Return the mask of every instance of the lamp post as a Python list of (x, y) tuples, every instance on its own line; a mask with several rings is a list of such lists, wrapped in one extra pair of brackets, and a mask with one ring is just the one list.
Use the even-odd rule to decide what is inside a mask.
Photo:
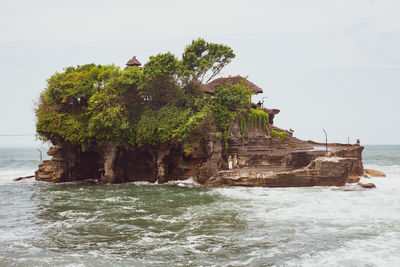
[(43, 161), (42, 155), (42, 151), (40, 149), (36, 149), (40, 152), (40, 163), (44, 162)]

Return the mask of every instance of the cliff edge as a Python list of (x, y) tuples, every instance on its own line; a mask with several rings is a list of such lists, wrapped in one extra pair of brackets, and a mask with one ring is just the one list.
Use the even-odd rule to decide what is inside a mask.
[[(48, 152), (53, 158), (42, 163), (36, 173), (36, 179), (41, 181), (58, 182), (69, 182), (90, 179), (105, 183), (118, 183), (142, 181), (163, 183), (174, 180), (182, 180), (190, 177), (200, 184), (211, 187), (222, 186), (264, 186), (268, 187), (327, 186), (343, 186), (354, 178), (363, 175), (362, 153), (363, 147), (358, 145), (339, 144), (328, 144), (328, 153), (324, 144), (318, 144), (300, 140), (292, 136), (292, 132), (286, 130), (286, 138), (283, 140), (269, 136), (261, 129), (256, 127), (247, 131), (246, 136), (242, 136), (239, 129), (239, 122), (234, 122), (229, 138), (227, 148), (225, 148), (221, 139), (215, 134), (211, 134), (204, 150), (199, 152), (195, 155), (186, 155), (182, 146), (168, 146), (135, 148), (130, 146), (114, 147), (106, 147), (94, 146), (83, 148), (79, 146), (61, 142), (52, 147)], [(283, 131), (270, 124), (271, 128)]]

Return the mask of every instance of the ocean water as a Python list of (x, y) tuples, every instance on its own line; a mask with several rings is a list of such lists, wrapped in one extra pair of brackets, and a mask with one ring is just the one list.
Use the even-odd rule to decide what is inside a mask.
[(249, 188), (241, 187), (208, 189), (200, 187), (190, 180), (166, 185), (133, 184), (111, 185), (54, 184), (37, 182), (32, 179), (13, 182), (12, 178), (32, 174), (37, 167), (39, 155), (35, 148), (0, 148), (0, 266), (400, 266), (400, 146), (367, 146), (363, 154), (365, 167), (380, 170), (387, 174), (386, 178), (363, 179), (364, 182), (374, 182), (378, 188), (370, 190), (351, 185), (343, 187), (275, 188)]

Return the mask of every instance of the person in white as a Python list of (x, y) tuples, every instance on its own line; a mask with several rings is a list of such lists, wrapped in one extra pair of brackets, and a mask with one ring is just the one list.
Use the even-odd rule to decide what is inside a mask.
[(233, 164), (231, 155), (229, 155), (228, 160), (228, 167), (230, 170), (233, 169)]

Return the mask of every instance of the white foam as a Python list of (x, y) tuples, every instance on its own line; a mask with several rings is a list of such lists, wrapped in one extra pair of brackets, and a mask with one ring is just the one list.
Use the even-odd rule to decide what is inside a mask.
[(119, 203), (128, 202), (133, 203), (138, 200), (138, 198), (126, 196), (122, 196), (124, 197), (114, 197), (102, 199), (102, 201), (114, 203)]
[[(254, 228), (260, 229), (259, 238), (253, 238), (256, 243), (264, 238), (279, 247), (269, 256), (279, 262), (280, 255), (289, 253), (295, 255), (302, 252), (301, 259), (297, 260), (296, 257), (282, 265), (306, 266), (355, 265), (362, 265), (375, 264), (379, 266), (392, 266), (400, 261), (400, 166), (378, 166), (368, 165), (364, 167), (380, 170), (387, 174), (387, 178), (378, 178), (362, 179), (361, 182), (371, 182), (377, 185), (376, 189), (363, 189), (356, 185), (348, 185), (344, 187), (273, 188), (248, 188), (242, 187), (213, 189), (222, 195), (238, 202), (241, 210), (240, 217)], [(326, 249), (319, 250), (313, 247), (302, 249), (295, 245), (291, 245), (291, 242), (310, 245), (320, 242)], [(287, 241), (281, 242), (283, 236), (287, 236)], [(273, 238), (276, 230), (277, 237)], [(331, 250), (331, 246), (337, 247)]]
[(159, 184), (157, 180), (155, 183), (151, 183), (146, 181), (142, 181), (132, 182), (129, 184), (133, 184), (141, 186), (154, 186), (173, 185), (183, 187), (200, 187), (201, 185), (194, 181), (195, 180), (191, 177), (185, 180), (177, 180), (169, 181), (166, 183)]
[(303, 254), (299, 260), (292, 260), (288, 262), (288, 265), (314, 266), (365, 266), (369, 265), (386, 266), (394, 266), (400, 262), (400, 235), (394, 236), (383, 234), (383, 235), (367, 240), (355, 240), (347, 242), (341, 247), (336, 249), (318, 252), (313, 254), (307, 253)]
[(194, 181), (195, 180), (191, 177), (185, 180), (180, 180), (170, 181), (165, 184), (170, 185), (175, 185), (183, 187), (196, 187), (201, 186), (201, 185)]

